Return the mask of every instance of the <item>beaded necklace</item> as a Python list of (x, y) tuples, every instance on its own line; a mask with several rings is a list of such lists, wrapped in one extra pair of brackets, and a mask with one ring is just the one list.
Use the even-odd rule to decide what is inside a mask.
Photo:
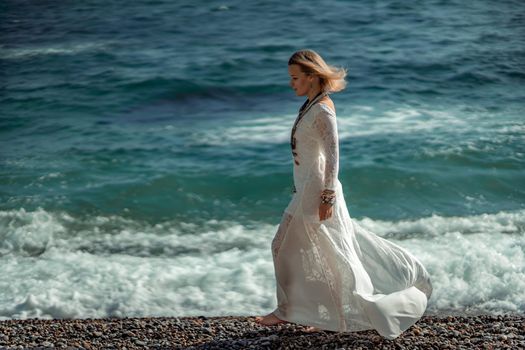
[(327, 91), (321, 91), (313, 98), (311, 102), (310, 102), (308, 98), (301, 107), (299, 111), (299, 113), (296, 119), (292, 128), (290, 140), (291, 147), (292, 149), (292, 153), (294, 157), (298, 154), (294, 151), (296, 147), (296, 140), (294, 136), (299, 122), (310, 108), (323, 97), (327, 95)]

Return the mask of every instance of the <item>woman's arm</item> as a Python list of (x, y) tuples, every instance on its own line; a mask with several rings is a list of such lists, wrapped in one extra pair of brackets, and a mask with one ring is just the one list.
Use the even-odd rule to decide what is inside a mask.
[(313, 125), (317, 133), (321, 150), (325, 157), (324, 190), (328, 190), (335, 191), (336, 185), (336, 181), (338, 177), (339, 163), (339, 149), (338, 140), (337, 123), (335, 115), (325, 109), (326, 108), (321, 107), (318, 113), (315, 117)]
[(313, 125), (317, 133), (321, 152), (325, 155), (324, 188), (321, 194), (321, 202), (319, 208), (319, 217), (321, 221), (330, 218), (333, 213), (333, 205), (336, 199), (335, 196), (336, 181), (338, 177), (339, 159), (338, 137), (336, 117), (331, 113), (322, 107), (315, 117)]

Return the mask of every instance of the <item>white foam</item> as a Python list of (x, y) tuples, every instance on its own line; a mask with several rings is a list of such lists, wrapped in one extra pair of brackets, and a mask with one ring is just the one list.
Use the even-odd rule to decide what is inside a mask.
[[(270, 246), (279, 218), (274, 218), (274, 223), (254, 222), (243, 224), (213, 219), (201, 224), (169, 221), (152, 225), (118, 216), (102, 216), (79, 219), (63, 213), (50, 213), (42, 209), (31, 212), (21, 209), (0, 212), (1, 255), (2, 277), (0, 281), (0, 319), (21, 318), (79, 318), (117, 316), (254, 315), (271, 311), (275, 306), (275, 281)], [(421, 260), (431, 275), (434, 291), (428, 306), (429, 312), (444, 310), (464, 310), (496, 313), (525, 311), (525, 234), (525, 210), (460, 217), (432, 216), (415, 220), (387, 221), (362, 218), (357, 221), (364, 227), (405, 247)]]
[(105, 49), (110, 44), (107, 42), (89, 42), (85, 43), (71, 43), (57, 44), (53, 46), (41, 46), (18, 48), (0, 48), (0, 59), (11, 59), (24, 58), (33, 56), (52, 55), (60, 54), (61, 55), (73, 55), (81, 52)]
[(59, 172), (52, 172), (47, 174), (46, 174), (39, 177), (38, 176), (38, 180), (44, 180), (61, 177), (65, 177), (63, 176), (65, 175)]
[(274, 144), (286, 142), (289, 138), (290, 129), (295, 119), (295, 116), (289, 115), (284, 117), (280, 116), (270, 117), (255, 118), (247, 120), (240, 120), (234, 121), (227, 125), (222, 125), (215, 127), (197, 128), (198, 131), (191, 133), (191, 142), (198, 143), (203, 143), (214, 146), (230, 146), (234, 144)]
[(338, 116), (340, 140), (341, 139), (363, 136), (391, 134), (410, 134), (424, 132), (434, 131), (438, 129), (465, 128), (469, 126), (466, 120), (458, 116), (452, 111), (443, 111), (426, 108), (420, 108), (416, 109), (408, 106), (403, 106), (388, 110), (365, 109), (363, 108), (352, 109), (349, 113)]
[(513, 125), (513, 122), (498, 122), (493, 124), (483, 125), (475, 127), (471, 127), (469, 131), (461, 133), (453, 140), (430, 138), (426, 140), (428, 145), (424, 145), (420, 148), (420, 152), (431, 157), (457, 155), (462, 155), (466, 152), (473, 154), (477, 154), (488, 160), (486, 154), (502, 158), (506, 161), (522, 158), (524, 153), (518, 151), (518, 147), (513, 147), (509, 145), (517, 145), (523, 143), (524, 126)]
[(33, 212), (27, 212), (23, 209), (4, 212), (6, 211), (0, 211), (0, 256), (11, 253), (28, 256), (39, 255), (45, 252), (52, 242), (53, 234), (60, 232), (64, 232), (64, 227), (55, 217), (42, 209), (39, 209)]
[[(409, 134), (431, 132), (433, 133), (440, 130), (473, 130), (468, 118), (457, 111), (443, 111), (427, 108), (413, 108), (409, 106), (402, 106), (388, 110), (380, 110), (367, 106), (357, 106), (337, 114), (338, 123), (339, 139), (344, 140), (363, 136), (397, 134)], [(288, 141), (290, 130), (296, 118), (295, 113), (285, 115), (270, 115), (242, 120), (235, 120), (228, 124), (221, 124), (216, 127), (209, 127), (198, 128), (199, 131), (191, 133), (191, 142), (204, 143), (215, 146), (228, 146), (239, 144), (255, 143), (260, 144), (276, 144)]]

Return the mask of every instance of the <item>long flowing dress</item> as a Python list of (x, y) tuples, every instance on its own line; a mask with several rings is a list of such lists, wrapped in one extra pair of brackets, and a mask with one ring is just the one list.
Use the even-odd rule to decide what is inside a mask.
[[(385, 338), (394, 339), (420, 319), (424, 312), (432, 292), (432, 286), (428, 272), (419, 260), (404, 248), (377, 235), (361, 226), (349, 215), (338, 176), (339, 164), (339, 144), (335, 111), (323, 103), (315, 103), (298, 123), (295, 133), (296, 144), (293, 173), (295, 191), (282, 216), (281, 221), (271, 245), (276, 279), (277, 308), (272, 312), (280, 319), (299, 324), (313, 326), (321, 329), (344, 332), (374, 329)], [(319, 217), (320, 194), (325, 189), (335, 190), (336, 198), (331, 217), (321, 221)]]

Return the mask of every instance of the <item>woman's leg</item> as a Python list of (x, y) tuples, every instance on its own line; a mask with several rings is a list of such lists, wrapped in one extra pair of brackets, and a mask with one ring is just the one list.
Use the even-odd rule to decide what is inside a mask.
[(293, 218), (293, 216), (286, 212), (282, 215), (281, 221), (278, 228), (276, 233), (272, 241), (271, 247), (274, 260), (276, 259), (283, 240), (286, 235), (286, 233)]
[[(293, 217), (290, 213), (284, 212), (280, 223), (276, 233), (272, 241), (271, 246), (272, 254), (275, 264), (280, 248)], [(263, 317), (260, 316), (256, 317), (256, 322), (263, 325), (269, 326), (278, 324), (286, 322), (286, 321), (279, 319), (273, 312)]]

